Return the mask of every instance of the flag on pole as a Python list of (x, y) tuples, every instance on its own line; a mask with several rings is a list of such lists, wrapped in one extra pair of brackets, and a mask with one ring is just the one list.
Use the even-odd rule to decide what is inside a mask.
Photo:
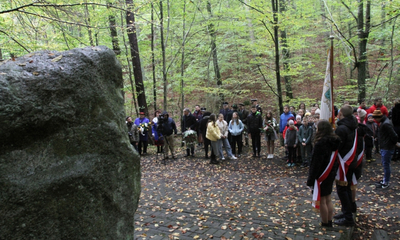
[(324, 119), (329, 121), (331, 124), (333, 120), (332, 118), (332, 100), (333, 94), (332, 96), (330, 67), (331, 67), (330, 58), (331, 51), (329, 49), (328, 54), (328, 58), (327, 62), (326, 73), (323, 88), (320, 107), (320, 119)]

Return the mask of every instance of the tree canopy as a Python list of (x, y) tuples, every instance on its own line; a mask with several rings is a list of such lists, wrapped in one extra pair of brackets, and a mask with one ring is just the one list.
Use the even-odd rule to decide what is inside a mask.
[[(232, 103), (244, 102), (256, 97), (263, 106), (278, 112), (284, 103), (297, 104), (304, 101), (308, 104), (317, 102), (321, 95), (326, 66), (327, 50), (330, 45), (329, 36), (334, 35), (334, 97), (339, 106), (345, 99), (355, 104), (364, 97), (368, 101), (379, 96), (389, 101), (398, 96), (400, 79), (400, 37), (396, 34), (399, 30), (400, 1), (342, 0), (273, 0), (269, 1), (255, 0), (162, 0), (158, 1), (150, 0), (127, 1), (117, 0), (62, 0), (35, 1), (13, 0), (0, 4), (0, 59), (7, 60), (32, 52), (45, 49), (61, 51), (86, 46), (105, 45), (114, 50), (123, 67), (125, 82), (126, 110), (129, 115), (145, 106), (179, 112), (185, 107), (192, 107), (198, 103), (210, 109), (217, 109), (223, 100)], [(132, 48), (130, 34), (136, 34), (138, 48)], [(137, 82), (138, 75), (143, 77), (142, 83)], [(134, 61), (141, 61), (138, 66)]]

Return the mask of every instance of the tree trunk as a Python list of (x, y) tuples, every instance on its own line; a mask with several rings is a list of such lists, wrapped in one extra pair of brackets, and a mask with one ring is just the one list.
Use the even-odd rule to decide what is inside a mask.
[(181, 62), (181, 110), (183, 110), (185, 105), (184, 96), (184, 64), (185, 54), (185, 50), (186, 32), (185, 34), (186, 28), (186, 16), (186, 0), (184, 0), (183, 3), (183, 9), (182, 28), (183, 28), (182, 33), (182, 43)]
[(279, 28), (278, 23), (278, 0), (271, 0), (272, 4), (273, 16), (274, 34), (275, 54), (275, 67), (277, 87), (277, 91), (279, 104), (279, 110), (281, 114), (283, 111), (282, 91), (281, 86), (280, 67), (280, 63), (279, 56), (280, 58), (279, 51), (279, 39), (278, 32)]
[[(281, 35), (282, 51), (283, 66), (285, 85), (286, 91), (286, 95), (288, 99), (292, 99), (293, 95), (291, 85), (291, 78), (289, 74), (290, 69), (290, 65), (288, 61), (290, 57), (290, 54), (287, 43), (287, 38), (286, 29), (281, 29), (280, 34)], [(280, 0), (279, 4), (280, 6), (280, 13), (284, 13), (286, 10), (286, 5), (285, 0)]]
[(162, 68), (163, 74), (164, 92), (164, 102), (163, 107), (164, 105), (164, 110), (167, 111), (167, 85), (166, 66), (165, 46), (164, 37), (164, 33), (163, 20), (164, 22), (163, 15), (163, 4), (161, 0), (160, 2), (160, 36), (161, 40), (162, 58)]
[(357, 23), (359, 43), (359, 54), (358, 67), (357, 65), (358, 71), (358, 91), (359, 89), (358, 97), (358, 101), (360, 102), (365, 99), (366, 93), (366, 73), (367, 67), (366, 69), (367, 63), (366, 65), (367, 59), (367, 47), (366, 49), (370, 28), (370, 13), (371, 1), (367, 0), (365, 15), (365, 28), (364, 25), (364, 0), (358, 0), (359, 4), (358, 9), (358, 23)]
[(148, 109), (146, 101), (145, 91), (143, 81), (143, 77), (141, 68), (141, 64), (137, 38), (134, 14), (131, 10), (134, 8), (133, 4), (133, 0), (126, 0), (127, 10), (126, 14), (127, 32), (129, 41), (132, 60), (133, 70), (134, 74), (136, 91), (138, 100), (138, 104), (140, 111), (145, 112), (145, 115), (148, 116)]
[(88, 35), (90, 44), (92, 46), (94, 46), (93, 36), (92, 35), (92, 31), (91, 26), (90, 28), (91, 22), (90, 16), (89, 13), (88, 6), (89, 5), (85, 4), (85, 19), (86, 25), (90, 26), (88, 27), (87, 26), (88, 31)]
[[(116, 26), (116, 20), (114, 14), (109, 14), (108, 18), (109, 20), (110, 36), (111, 34), (113, 50), (116, 55), (120, 55), (121, 51), (120, 46), (119, 48), (118, 36)], [(112, 5), (112, 3), (111, 2), (107, 2), (107, 7), (109, 10)]]
[[(131, 104), (130, 115), (132, 115), (134, 106), (135, 110), (137, 117), (139, 114), (136, 99), (136, 94), (134, 85), (132, 77), (132, 72), (131, 65), (130, 67), (131, 62), (129, 59), (129, 53), (126, 40), (125, 38), (125, 34), (123, 32), (122, 37), (123, 43), (125, 50), (125, 55), (127, 63), (127, 65), (129, 73), (129, 79), (131, 87), (132, 99), (133, 104)], [(124, 23), (124, 19), (123, 12), (120, 12), (121, 28), (121, 29), (125, 29)]]
[[(220, 71), (218, 63), (217, 51), (216, 42), (216, 37), (214, 25), (212, 22), (212, 14), (211, 5), (210, 1), (207, 1), (207, 11), (209, 12), (210, 18), (210, 23), (208, 26), (208, 31), (210, 35), (211, 39), (211, 49), (213, 60), (213, 64), (214, 68), (215, 76), (217, 80), (217, 84), (219, 88), (222, 86), (222, 83)], [(224, 100), (224, 95), (225, 94), (221, 93), (220, 92), (219, 96), (222, 103)]]
[(154, 52), (155, 46), (154, 37), (155, 39), (154, 24), (154, 6), (152, 2), (151, 5), (151, 50), (152, 68), (153, 87), (153, 101), (154, 111), (156, 111), (157, 107), (157, 101), (156, 82), (155, 61), (155, 56)]

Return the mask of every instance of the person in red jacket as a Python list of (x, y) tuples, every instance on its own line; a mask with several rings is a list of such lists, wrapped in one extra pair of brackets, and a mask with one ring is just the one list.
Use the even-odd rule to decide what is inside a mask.
[(376, 110), (380, 110), (383, 115), (388, 116), (389, 114), (388, 110), (387, 109), (382, 103), (382, 99), (381, 97), (377, 97), (374, 101), (374, 103), (370, 108), (366, 110), (367, 112), (367, 114), (372, 113)]

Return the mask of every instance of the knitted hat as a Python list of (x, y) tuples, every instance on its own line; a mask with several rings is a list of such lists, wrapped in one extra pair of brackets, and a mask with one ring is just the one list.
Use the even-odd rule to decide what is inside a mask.
[(233, 104), (232, 107), (233, 109), (237, 109), (238, 108), (237, 104)]
[(309, 112), (305, 113), (305, 116), (311, 116), (311, 114), (312, 113)]
[(368, 118), (373, 116), (372, 112), (371, 114), (370, 112), (367, 117)]
[(294, 121), (293, 120), (289, 120), (289, 125), (294, 125)]
[(357, 111), (358, 115), (360, 118), (364, 118), (366, 115), (367, 114), (365, 110), (363, 109), (358, 109)]
[(374, 119), (375, 118), (381, 118), (383, 115), (381, 111), (379, 110), (375, 110), (372, 115)]

